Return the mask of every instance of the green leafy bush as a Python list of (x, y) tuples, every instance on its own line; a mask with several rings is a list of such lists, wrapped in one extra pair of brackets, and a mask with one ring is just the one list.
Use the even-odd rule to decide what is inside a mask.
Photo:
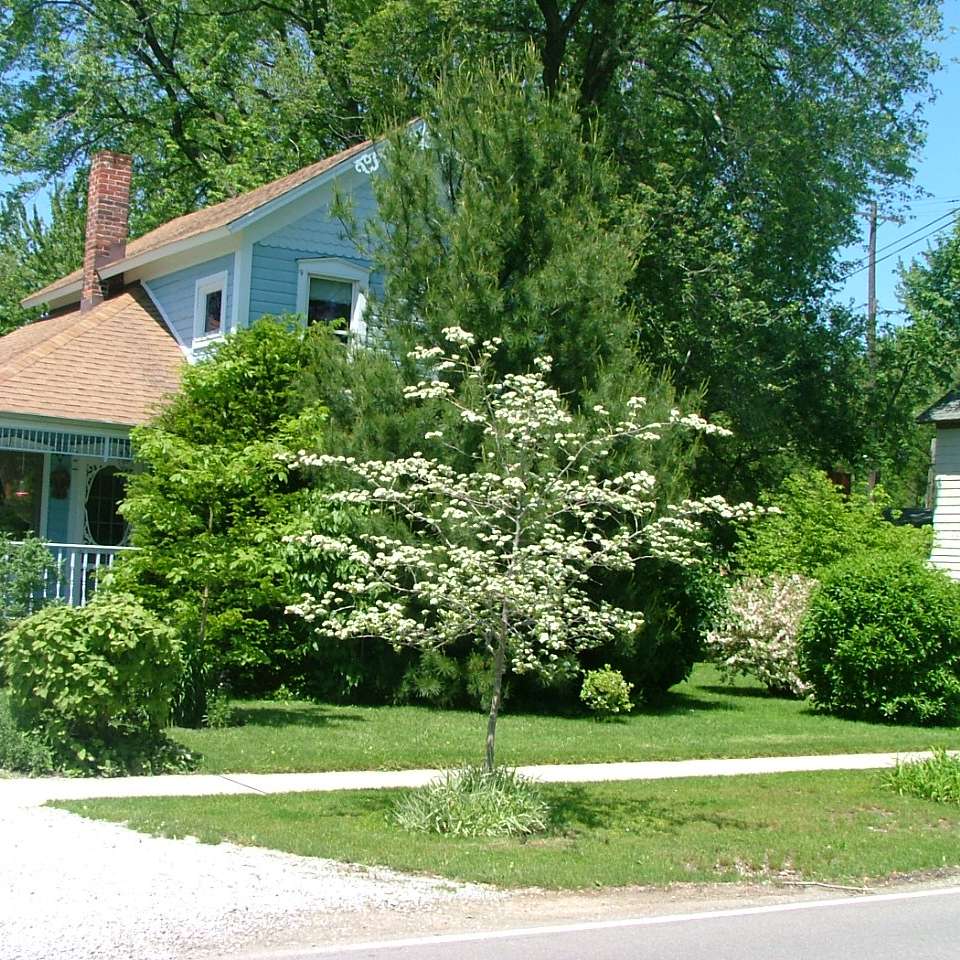
[(783, 695), (802, 697), (810, 690), (799, 674), (798, 637), (816, 581), (798, 574), (787, 576), (748, 577), (731, 587), (727, 613), (707, 637), (705, 650), (731, 681), (737, 674), (754, 676), (774, 692)]
[(166, 767), (173, 757), (161, 731), (169, 716), (171, 696), (182, 669), (180, 646), (174, 631), (158, 621), (129, 596), (100, 594), (86, 607), (51, 606), (20, 622), (8, 635), (4, 658), (10, 689), (11, 712), (18, 727), (35, 732), (49, 745), (57, 762), (69, 770), (86, 773), (114, 773), (128, 770), (145, 771)]
[(620, 671), (612, 669), (608, 663), (602, 669), (586, 671), (580, 693), (580, 700), (601, 720), (606, 720), (630, 711), (632, 707), (630, 696), (633, 685), (625, 680)]
[[(597, 669), (608, 663), (633, 685), (636, 701), (655, 702), (671, 687), (687, 678), (703, 652), (703, 638), (724, 609), (726, 588), (723, 578), (708, 564), (684, 568), (664, 561), (650, 560), (638, 565), (630, 574), (598, 577), (603, 598), (643, 612), (644, 627), (636, 636), (600, 646), (581, 657), (584, 669)], [(578, 691), (572, 690), (574, 700)]]
[(49, 774), (55, 771), (55, 764), (49, 747), (38, 737), (28, 731), (21, 730), (15, 723), (11, 714), (7, 696), (0, 694), (0, 770), (16, 773), (35, 775)]
[(206, 713), (204, 717), (204, 726), (210, 729), (223, 729), (235, 726), (241, 725), (240, 716), (226, 689), (219, 689), (207, 695), (206, 700)]
[(237, 695), (258, 695), (314, 670), (311, 661), (316, 653), (308, 629), (283, 611), (304, 589), (322, 587), (327, 570), (315, 561), (310, 565), (281, 539), (294, 529), (336, 530), (338, 515), (319, 504), (310, 489), (312, 479), (289, 471), (276, 454), (322, 444), (327, 416), (322, 406), (303, 400), (300, 382), (313, 361), (315, 340), (324, 337), (323, 330), (307, 331), (293, 322), (264, 320), (225, 339), (212, 356), (185, 370), (181, 391), (155, 421), (133, 432), (137, 458), (147, 469), (131, 477), (122, 511), (133, 527), (133, 551), (115, 569), (110, 588), (134, 594), (143, 605), (173, 626), (182, 643), (187, 668), (173, 701), (177, 722), (199, 726), (207, 713), (206, 694), (225, 682)]
[(960, 757), (949, 754), (943, 747), (933, 750), (933, 756), (922, 760), (903, 763), (899, 761), (894, 768), (883, 773), (883, 781), (886, 786), (902, 796), (907, 795), (942, 803), (960, 805)]
[(480, 767), (468, 766), (461, 769), (445, 773), (441, 779), (403, 796), (394, 807), (393, 818), (400, 827), (412, 831), (444, 834), (457, 837), (495, 837), (528, 835), (546, 831), (550, 809), (536, 784), (505, 767), (497, 767), (489, 772)]
[(0, 537), (0, 635), (19, 620), (38, 610), (44, 603), (41, 595), (45, 585), (53, 588), (60, 577), (60, 571), (53, 556), (40, 540), (31, 535), (19, 543)]
[(930, 531), (895, 526), (883, 518), (883, 509), (889, 505), (880, 490), (872, 496), (854, 494), (848, 497), (821, 471), (790, 474), (778, 490), (760, 497), (763, 505), (777, 508), (780, 513), (769, 513), (754, 523), (739, 530), (734, 562), (744, 573), (762, 576), (775, 573), (791, 574), (796, 573), (817, 578), (822, 569), (844, 558), (867, 551), (888, 551), (924, 560), (930, 555)]
[(799, 638), (801, 671), (820, 709), (846, 716), (904, 723), (960, 723), (960, 587), (912, 555), (873, 552), (845, 560), (825, 570), (820, 588), (814, 594)]

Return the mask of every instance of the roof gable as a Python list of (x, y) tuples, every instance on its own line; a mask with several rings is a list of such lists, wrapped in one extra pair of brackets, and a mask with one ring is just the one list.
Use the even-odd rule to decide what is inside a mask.
[[(317, 185), (314, 181), (326, 174), (334, 175), (351, 160), (368, 162), (364, 154), (372, 147), (372, 140), (363, 142), (239, 196), (179, 217), (128, 243), (123, 256), (100, 270), (103, 277), (115, 276), (134, 264), (159, 257), (183, 244), (202, 241), (210, 235), (242, 227), (271, 212), (278, 205), (300, 196)], [(32, 294), (21, 302), (27, 307), (36, 306), (79, 290), (82, 279), (82, 270), (77, 270)]]
[(937, 423), (960, 422), (960, 388), (956, 388), (948, 393), (916, 417), (916, 423)]

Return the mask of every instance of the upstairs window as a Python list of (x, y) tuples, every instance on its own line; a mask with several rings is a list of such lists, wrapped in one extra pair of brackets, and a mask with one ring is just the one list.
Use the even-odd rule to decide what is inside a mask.
[(345, 342), (352, 338), (361, 341), (365, 338), (364, 312), (369, 274), (368, 270), (348, 260), (337, 258), (319, 258), (300, 261), (297, 310), (305, 316), (308, 325), (323, 323), (329, 325), (337, 336)]
[(194, 325), (194, 339), (215, 338), (225, 332), (226, 318), (226, 293), (227, 275), (226, 271), (197, 280), (196, 287)]
[(349, 336), (352, 315), (354, 308), (354, 283), (346, 281), (311, 275), (309, 282), (308, 301), (306, 313), (308, 325), (319, 323), (328, 323), (338, 337), (345, 339)]

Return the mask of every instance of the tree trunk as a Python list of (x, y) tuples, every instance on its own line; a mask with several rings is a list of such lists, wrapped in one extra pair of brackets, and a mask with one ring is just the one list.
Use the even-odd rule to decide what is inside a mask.
[(484, 768), (487, 773), (492, 773), (495, 766), (495, 745), (496, 725), (502, 698), (502, 685), (505, 668), (505, 637), (498, 641), (494, 657), (490, 704), (488, 719)]

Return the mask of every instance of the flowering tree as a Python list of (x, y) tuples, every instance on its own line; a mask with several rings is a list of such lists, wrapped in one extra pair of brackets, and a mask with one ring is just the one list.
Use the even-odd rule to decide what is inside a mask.
[(773, 692), (798, 697), (808, 696), (811, 688), (800, 675), (798, 638), (817, 580), (798, 574), (774, 574), (767, 577), (747, 577), (730, 590), (728, 614), (706, 638), (707, 651), (731, 681), (738, 674), (755, 676)]
[[(420, 454), (399, 460), (357, 462), (354, 458), (301, 452), (293, 459), (301, 466), (344, 470), (355, 482), (330, 496), (331, 501), (362, 504), (403, 517), (410, 529), (409, 541), (375, 535), (349, 540), (309, 532), (292, 539), (309, 547), (348, 559), (354, 572), (320, 596), (307, 596), (287, 610), (314, 623), (319, 632), (338, 638), (379, 635), (399, 647), (440, 648), (467, 637), (482, 647), (491, 660), (491, 684), (484, 767), (494, 768), (496, 727), (505, 672), (535, 672), (547, 678), (578, 672), (577, 652), (642, 628), (642, 615), (593, 598), (589, 591), (591, 570), (628, 570), (642, 557), (666, 558), (681, 564), (694, 564), (704, 539), (700, 519), (706, 513), (734, 519), (752, 515), (753, 505), (730, 506), (720, 498), (690, 500), (656, 511), (654, 476), (641, 470), (598, 482), (590, 469), (616, 445), (655, 442), (671, 424), (706, 432), (722, 432), (699, 417), (673, 411), (668, 422), (645, 422), (643, 398), (631, 398), (621, 419), (596, 406), (591, 427), (574, 417), (557, 391), (545, 385), (551, 359), (538, 359), (535, 372), (495, 380), (490, 372), (500, 341), (495, 338), (477, 346), (472, 334), (453, 326), (442, 331), (449, 347), (418, 348), (410, 355), (432, 375), (406, 391), (410, 400), (445, 404), (483, 436), (469, 473)], [(442, 431), (430, 431), (425, 439), (447, 443)]]

